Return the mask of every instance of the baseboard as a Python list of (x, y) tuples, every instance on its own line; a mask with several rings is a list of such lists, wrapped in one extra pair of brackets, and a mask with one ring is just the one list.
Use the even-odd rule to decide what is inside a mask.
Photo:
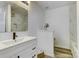
[(56, 44), (55, 43), (54, 47), (65, 48), (66, 49), (70, 49), (70, 47), (61, 46)]

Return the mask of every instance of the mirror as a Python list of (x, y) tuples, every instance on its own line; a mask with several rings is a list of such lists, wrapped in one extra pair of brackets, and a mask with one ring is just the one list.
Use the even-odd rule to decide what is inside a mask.
[(11, 11), (11, 30), (12, 32), (17, 31), (26, 31), (28, 26), (28, 11), (21, 8), (20, 7), (16, 7), (12, 6)]
[[(4, 3), (4, 2), (2, 2), (4, 5), (2, 5), (0, 4), (0, 32), (20, 32), (20, 31), (27, 31), (28, 30), (28, 10), (25, 9), (25, 8), (22, 8), (22, 5), (20, 7), (19, 4), (17, 3), (17, 5), (13, 3), (10, 3), (10, 4), (9, 3)], [(1, 3), (1, 2), (0, 2)]]

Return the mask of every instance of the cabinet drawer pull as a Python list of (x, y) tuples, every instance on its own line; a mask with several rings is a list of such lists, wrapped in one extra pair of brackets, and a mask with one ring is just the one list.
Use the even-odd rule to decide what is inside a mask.
[(31, 49), (33, 50), (37, 48), (35, 47), (33, 48)]
[(33, 58), (37, 55), (34, 54), (35, 55), (31, 57)]
[(17, 56), (17, 58), (20, 58), (20, 56)]

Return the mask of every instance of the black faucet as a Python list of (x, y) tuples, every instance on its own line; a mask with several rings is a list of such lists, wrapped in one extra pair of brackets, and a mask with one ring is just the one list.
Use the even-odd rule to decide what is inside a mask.
[(13, 31), (13, 40), (15, 40), (17, 36), (15, 31), (14, 33)]

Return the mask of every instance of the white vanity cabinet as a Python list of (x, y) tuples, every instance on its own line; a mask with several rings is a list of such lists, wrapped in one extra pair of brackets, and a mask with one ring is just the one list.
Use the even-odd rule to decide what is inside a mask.
[(8, 58), (14, 54), (16, 52), (14, 51), (15, 49), (14, 45), (13, 47), (8, 48), (1, 50), (0, 51), (0, 58)]
[(3, 50), (4, 51), (0, 51), (0, 58), (35, 58), (36, 57), (37, 47), (37, 40), (35, 39), (28, 41), (14, 46)]
[(34, 58), (36, 56), (37, 48), (36, 50), (37, 44), (37, 40), (32, 40), (30, 41), (26, 43), (25, 43), (15, 46), (16, 48), (17, 53), (13, 54), (16, 55), (12, 58), (16, 57), (17, 59), (18, 57), (21, 58)]

